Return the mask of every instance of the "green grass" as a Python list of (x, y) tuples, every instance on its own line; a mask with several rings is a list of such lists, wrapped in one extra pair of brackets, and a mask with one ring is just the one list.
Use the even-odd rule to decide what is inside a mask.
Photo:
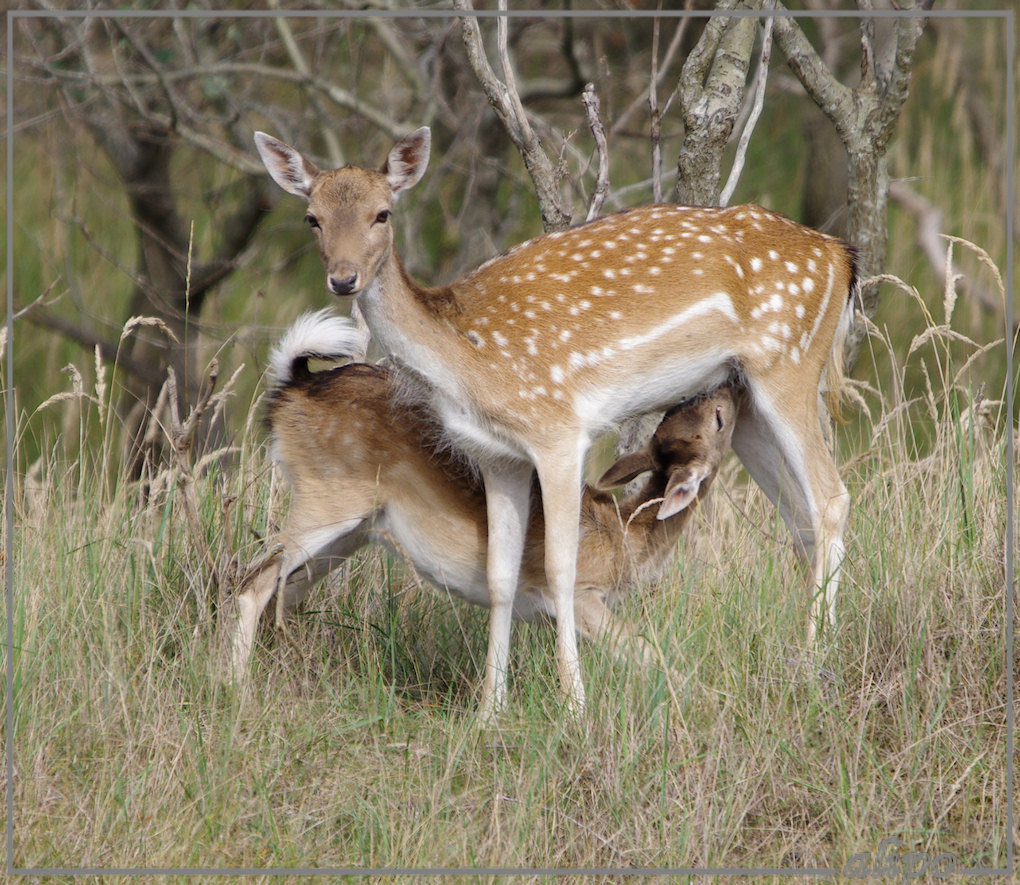
[[(261, 629), (247, 698), (223, 687), (214, 613), (282, 513), (287, 501), (250, 421), (234, 465), (202, 474), (196, 482), (200, 537), (186, 518), (179, 471), (171, 467), (145, 502), (131, 483), (100, 481), (102, 461), (86, 453), (73, 462), (50, 458), (15, 498), (15, 864), (20, 866), (179, 867), (836, 867), (893, 835), (928, 859), (949, 851), (963, 867), (1001, 866), (1005, 857), (1005, 684), (1002, 563), (1005, 487), (1001, 433), (964, 428), (953, 362), (937, 336), (930, 355), (950, 383), (925, 402), (904, 406), (898, 385), (865, 395), (876, 433), (843, 467), (854, 500), (838, 626), (815, 651), (804, 646), (807, 600), (774, 512), (729, 461), (667, 574), (622, 606), (673, 666), (678, 679), (615, 661), (602, 646), (582, 648), (590, 706), (577, 722), (564, 715), (556, 683), (551, 629), (527, 625), (515, 629), (509, 708), (494, 731), (479, 728), (473, 714), (485, 649), (486, 612), (448, 601), (380, 551), (365, 551), (316, 589), (284, 636)], [(931, 438), (922, 458), (904, 455), (919, 427)], [(88, 402), (78, 420), (110, 420)], [(219, 582), (203, 558), (208, 546)]]

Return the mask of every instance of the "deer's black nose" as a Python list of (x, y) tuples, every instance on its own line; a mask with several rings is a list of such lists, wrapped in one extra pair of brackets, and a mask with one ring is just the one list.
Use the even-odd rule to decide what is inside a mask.
[(337, 296), (348, 295), (355, 291), (358, 275), (354, 274), (350, 276), (342, 279), (330, 275), (328, 279), (328, 286), (331, 292)]

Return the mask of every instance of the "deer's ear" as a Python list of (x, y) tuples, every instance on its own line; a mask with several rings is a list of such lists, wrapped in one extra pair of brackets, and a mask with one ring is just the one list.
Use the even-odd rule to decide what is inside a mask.
[(313, 181), (318, 172), (318, 168), (297, 151), (286, 144), (262, 132), (255, 132), (254, 137), (255, 143), (266, 169), (276, 183), (288, 193), (309, 199)]
[(394, 198), (403, 191), (413, 186), (420, 180), (427, 168), (430, 151), (431, 135), (429, 127), (421, 127), (397, 143), (390, 152), (386, 162), (381, 170), (387, 177)]
[(636, 452), (625, 455), (616, 461), (600, 478), (596, 483), (596, 489), (605, 490), (619, 487), (626, 484), (642, 473), (653, 469), (654, 465), (650, 453), (646, 448)]
[(673, 472), (667, 484), (662, 503), (657, 514), (657, 519), (662, 520), (670, 518), (688, 507), (697, 499), (699, 491), (705, 481), (711, 479), (712, 472), (703, 467), (698, 467), (679, 471)]

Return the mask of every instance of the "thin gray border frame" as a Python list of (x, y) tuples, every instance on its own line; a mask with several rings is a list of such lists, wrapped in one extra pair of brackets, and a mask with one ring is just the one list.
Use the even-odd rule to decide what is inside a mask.
[[(6, 540), (6, 645), (5, 748), (7, 783), (6, 794), (6, 874), (11, 876), (108, 875), (196, 875), (417, 876), (456, 875), (612, 875), (623, 876), (770, 875), (839, 876), (842, 870), (781, 868), (352, 868), (89, 868), (67, 867), (23, 868), (13, 866), (14, 772), (13, 752), (14, 712), (13, 624), (14, 614), (14, 509), (13, 505), (14, 437), (13, 282), (15, 273), (13, 239), (14, 68), (13, 55), (15, 21), (25, 18), (315, 18), (356, 19), (383, 18), (458, 18), (470, 15), (479, 18), (652, 18), (768, 17), (769, 11), (747, 10), (662, 11), (654, 10), (479, 10), (469, 13), (443, 9), (413, 10), (197, 10), (7, 10), (6, 252), (7, 270), (7, 382), (3, 391), (6, 418), (7, 470), (5, 485)], [(926, 12), (890, 10), (784, 10), (783, 18), (927, 18), (1004, 19), (1006, 23), (1006, 171), (1007, 203), (1005, 336), (1007, 361), (1006, 400), (1009, 428), (1013, 428), (1014, 404), (1013, 288), (1014, 172), (1015, 153), (1014, 132), (1014, 9), (985, 10), (930, 10)], [(1006, 644), (1005, 661), (1007, 744), (1006, 868), (956, 870), (955, 874), (971, 876), (1009, 876), (1014, 869), (1014, 688), (1011, 676), (1014, 653), (1015, 505), (1013, 490), (1014, 459), (1013, 434), (1006, 432), (1007, 517), (1004, 542), (1005, 550)]]

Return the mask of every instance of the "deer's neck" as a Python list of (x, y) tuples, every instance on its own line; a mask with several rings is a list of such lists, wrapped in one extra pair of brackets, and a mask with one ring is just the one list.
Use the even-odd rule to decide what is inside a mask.
[(425, 377), (434, 385), (449, 389), (450, 379), (436, 376), (443, 371), (441, 362), (435, 356), (442, 353), (447, 361), (452, 354), (451, 327), (444, 319), (458, 311), (452, 291), (446, 287), (429, 288), (418, 285), (407, 272), (393, 250), (372, 281), (357, 297), (357, 303), (371, 332), (383, 349), (399, 362)]
[(424, 288), (412, 280), (395, 254), (391, 253), (371, 284), (358, 294), (358, 305), (374, 338), (396, 362), (426, 382), (427, 396), (447, 435), (455, 445), (477, 460), (523, 460), (526, 456), (514, 441), (481, 417), (475, 403), (477, 398), (467, 395), (466, 386), (478, 373), (476, 349), (458, 329), (455, 321), (461, 310), (453, 291), (447, 287)]

